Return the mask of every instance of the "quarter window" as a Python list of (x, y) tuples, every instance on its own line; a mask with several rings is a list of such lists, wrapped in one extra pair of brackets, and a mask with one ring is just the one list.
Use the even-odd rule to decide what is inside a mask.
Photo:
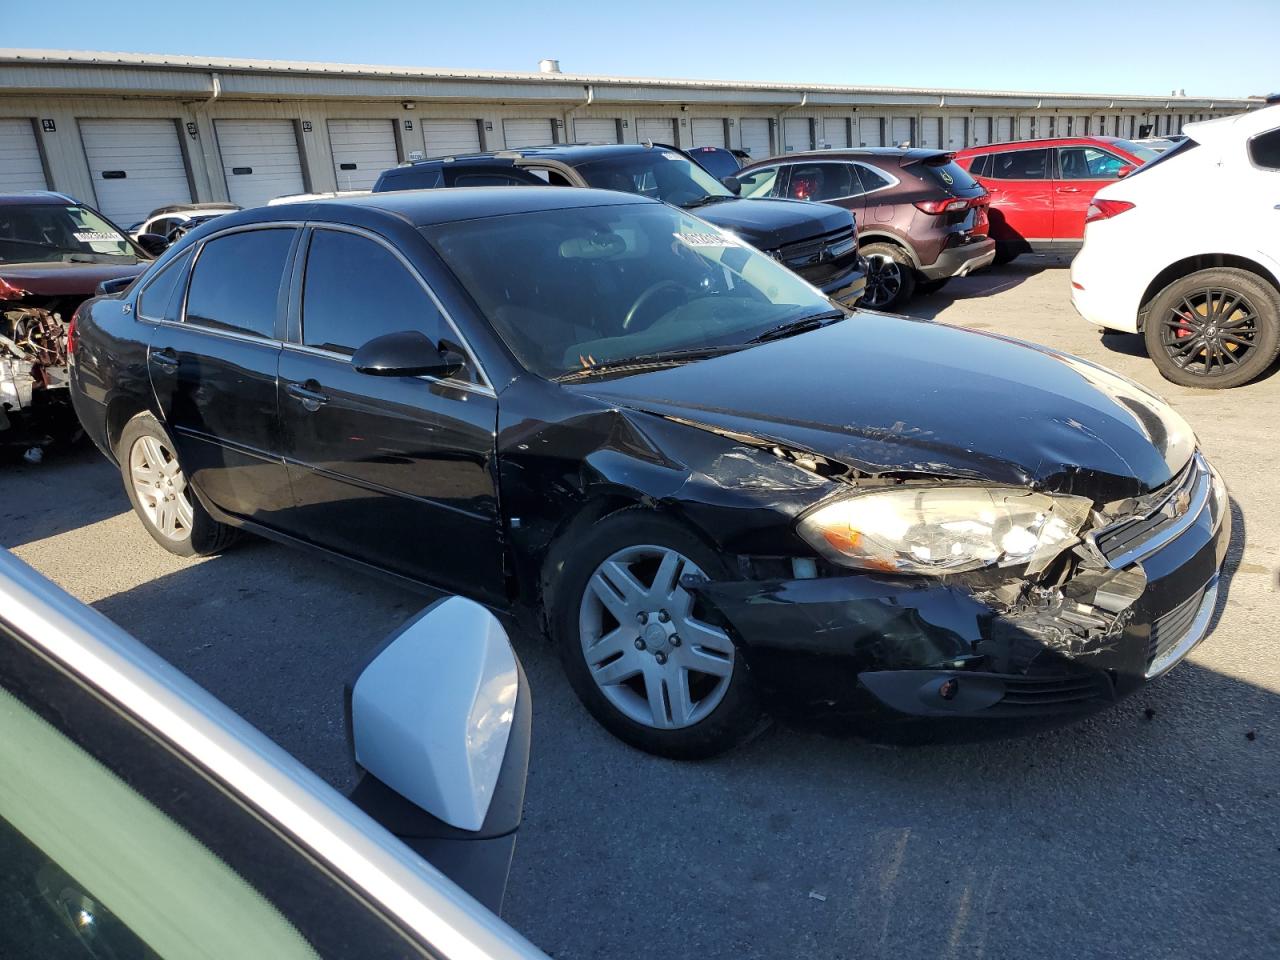
[(1058, 152), (1060, 172), (1060, 178), (1066, 180), (1091, 180), (1118, 179), (1121, 168), (1128, 166), (1132, 168), (1136, 165), (1108, 152), (1092, 147), (1077, 146), (1059, 148)]
[(991, 155), (980, 155), (974, 158), (969, 168), (971, 176), (976, 177), (983, 177), (989, 175), (987, 171), (991, 163)]
[(1280, 128), (1256, 136), (1249, 141), (1249, 149), (1251, 160), (1256, 166), (1272, 170), (1280, 169)]
[(883, 173), (865, 164), (856, 164), (857, 174), (861, 183), (861, 190), (865, 193), (870, 193), (893, 185), (893, 181)]
[(387, 248), (363, 236), (332, 230), (317, 230), (313, 235), (308, 256), (302, 307), (302, 341), (305, 345), (349, 355), (373, 338), (392, 333), (417, 330), (439, 343), (444, 327), (440, 311), (419, 282)]
[(186, 320), (199, 325), (269, 338), (275, 338), (282, 283), (295, 231), (291, 229), (265, 229), (230, 234), (215, 238), (205, 243), (193, 269), (187, 301)]
[(136, 309), (137, 316), (142, 319), (155, 321), (176, 319), (179, 313), (179, 305), (175, 293), (181, 286), (190, 258), (189, 251), (177, 257), (161, 268), (157, 275), (148, 281), (139, 294)]
[(1048, 149), (1034, 149), (1003, 152), (992, 155), (990, 167), (986, 175), (991, 178), (1005, 180), (1040, 180), (1048, 178), (1049, 154)]
[(743, 198), (756, 198), (773, 196), (779, 167), (765, 167), (749, 171), (740, 172), (737, 177), (741, 186), (739, 196)]
[(823, 201), (849, 197), (860, 194), (862, 189), (853, 166), (847, 163), (812, 163), (792, 165), (788, 188), (788, 196), (793, 199)]

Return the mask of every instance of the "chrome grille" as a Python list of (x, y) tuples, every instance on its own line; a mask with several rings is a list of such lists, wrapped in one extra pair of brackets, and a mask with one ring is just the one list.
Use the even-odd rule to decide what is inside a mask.
[(1147, 499), (1148, 506), (1143, 510), (1090, 534), (1093, 544), (1112, 568), (1121, 568), (1155, 551), (1185, 530), (1207, 505), (1212, 492), (1212, 478), (1207, 464), (1197, 452), (1179, 476)]
[(855, 251), (857, 246), (853, 228), (845, 228), (816, 238), (782, 246), (776, 250), (775, 257), (793, 269), (801, 269), (835, 261)]

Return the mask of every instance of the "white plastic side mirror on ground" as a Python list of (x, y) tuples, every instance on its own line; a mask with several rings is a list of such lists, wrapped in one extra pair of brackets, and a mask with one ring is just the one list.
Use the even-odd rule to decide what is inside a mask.
[(469, 832), (480, 831), (487, 818), (507, 753), (522, 678), (518, 662), (501, 623), (481, 605), (457, 596), (435, 603), (388, 640), (359, 675), (351, 689), (350, 718), (355, 758), (359, 766), (404, 798), (450, 826)]

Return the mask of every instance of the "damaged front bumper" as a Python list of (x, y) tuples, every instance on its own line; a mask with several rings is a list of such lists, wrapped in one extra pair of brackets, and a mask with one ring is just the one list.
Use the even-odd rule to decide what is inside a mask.
[(870, 734), (888, 739), (937, 734), (942, 720), (949, 736), (997, 735), (1083, 716), (1112, 704), (1174, 666), (1207, 634), (1218, 597), (1219, 574), (1231, 535), (1230, 513), (1222, 487), (1211, 485), (1210, 498), (1198, 500), (1178, 520), (1171, 537), (1153, 539), (1138, 560), (1122, 552), (1123, 565), (1079, 564), (1065, 581), (1052, 589), (1024, 583), (1016, 599), (958, 576), (948, 580), (855, 573), (800, 579), (701, 582), (692, 587), (734, 633), (751, 672), (779, 714), (850, 720)]

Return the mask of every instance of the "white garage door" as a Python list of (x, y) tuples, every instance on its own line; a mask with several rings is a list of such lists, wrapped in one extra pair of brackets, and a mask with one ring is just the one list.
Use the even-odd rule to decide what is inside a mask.
[(726, 125), (724, 120), (720, 118), (698, 118), (692, 120), (693, 146), (703, 146), (726, 147), (725, 131)]
[(882, 122), (880, 118), (863, 117), (858, 120), (859, 141), (861, 146), (883, 146), (882, 131)]
[(891, 123), (891, 143), (896, 146), (904, 144), (909, 144), (913, 141), (912, 122), (911, 118), (894, 117)]
[(1075, 115), (1071, 117), (1071, 128), (1070, 135), (1079, 137), (1088, 135), (1088, 118), (1083, 115)]
[(1018, 117), (1018, 139), (1023, 140), (1030, 139), (1032, 135), (1032, 125), (1031, 118), (1026, 116)]
[(295, 124), (289, 120), (215, 120), (215, 128), (230, 200), (244, 207), (262, 205), (276, 197), (307, 192), (300, 160)]
[(1007, 142), (1013, 140), (1013, 118), (1009, 117), (998, 117), (996, 127), (996, 142)]
[(32, 123), (29, 119), (0, 119), (0, 192), (35, 190), (42, 190), (47, 188), (39, 151)]
[(329, 137), (338, 190), (370, 190), (381, 172), (396, 165), (399, 159), (395, 138), (394, 120), (338, 120), (328, 120)]
[(554, 143), (553, 124), (549, 119), (538, 120), (506, 119), (503, 123), (505, 146), (511, 148), (548, 145)]
[(947, 148), (955, 150), (962, 149), (967, 145), (966, 136), (966, 117), (953, 117), (948, 119), (947, 129), (948, 133)]
[(673, 119), (639, 118), (637, 122), (637, 137), (640, 142), (649, 141), (675, 145), (676, 142), (674, 121)]
[(826, 147), (834, 149), (845, 149), (850, 146), (849, 137), (849, 122), (842, 118), (824, 118), (822, 122), (822, 138)]
[(924, 117), (921, 121), (921, 127), (920, 146), (930, 148), (940, 148), (942, 144), (942, 131), (943, 119), (939, 117)]
[(784, 152), (789, 152), (807, 151), (813, 149), (811, 120), (804, 118), (788, 117), (784, 119), (783, 129), (784, 133)]
[(769, 157), (772, 152), (770, 137), (769, 120), (762, 118), (743, 118), (739, 121), (740, 125), (741, 146), (753, 160), (757, 160)]
[(176, 126), (172, 120), (95, 120), (81, 119), (79, 123), (82, 141), (92, 180), (98, 207), (107, 218), (125, 227), (142, 220), (154, 209), (166, 204), (191, 202), (190, 189)]
[(481, 144), (478, 121), (474, 120), (422, 120), (422, 128), (425, 144), (425, 154), (429, 158), (477, 153), (481, 151)]
[(987, 144), (992, 142), (991, 129), (992, 122), (990, 117), (974, 117), (972, 121), (973, 135), (973, 143), (978, 145)]
[(574, 137), (577, 142), (592, 143), (619, 143), (619, 123), (617, 119), (583, 118), (574, 118)]

